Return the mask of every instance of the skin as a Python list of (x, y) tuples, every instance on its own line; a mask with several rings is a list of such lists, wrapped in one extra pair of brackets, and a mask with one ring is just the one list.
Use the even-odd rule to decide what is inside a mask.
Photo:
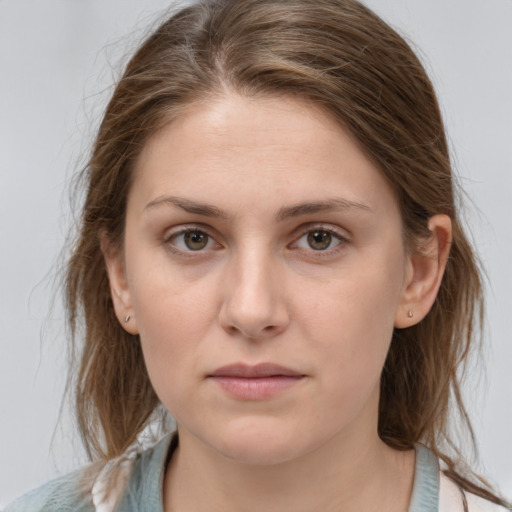
[[(164, 508), (168, 511), (256, 511), (407, 510), (413, 481), (414, 452), (395, 452), (381, 442), (377, 433), (379, 380), (394, 328), (411, 326), (425, 316), (435, 299), (449, 251), (450, 220), (441, 214), (430, 219), (431, 238), (417, 251), (404, 247), (401, 216), (391, 187), (349, 134), (316, 107), (295, 99), (278, 98), (250, 99), (229, 93), (220, 98), (195, 104), (150, 139), (137, 162), (133, 186), (128, 197), (124, 251), (103, 244), (117, 315), (128, 332), (139, 334), (148, 372), (158, 397), (176, 419), (181, 443), (165, 473)], [(255, 365), (264, 361), (286, 366), (303, 376), (288, 388), (260, 401), (234, 398), (208, 376), (219, 367), (235, 363)], [(324, 209), (300, 208), (296, 205), (324, 202)], [(182, 229), (194, 230), (192, 250)], [(311, 245), (311, 233), (327, 245)]]

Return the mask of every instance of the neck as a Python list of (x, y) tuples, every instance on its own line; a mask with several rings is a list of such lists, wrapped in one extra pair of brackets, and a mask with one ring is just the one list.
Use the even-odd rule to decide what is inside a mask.
[(250, 512), (263, 510), (270, 512), (289, 510), (304, 512), (320, 511), (325, 512), (385, 511), (404, 512), (408, 510), (414, 475), (414, 451), (398, 452), (388, 447), (378, 438), (377, 434), (360, 436), (362, 442), (344, 442), (334, 438), (315, 450), (291, 461), (270, 465), (244, 464), (226, 458), (188, 433), (180, 433), (180, 443), (167, 469), (164, 484), (164, 512), (246, 511)]

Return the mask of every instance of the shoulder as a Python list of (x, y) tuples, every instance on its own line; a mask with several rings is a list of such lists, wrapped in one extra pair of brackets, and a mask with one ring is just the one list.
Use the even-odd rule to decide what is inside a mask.
[(79, 484), (84, 475), (84, 471), (77, 471), (51, 481), (38, 488), (31, 491), (17, 499), (2, 512), (94, 512), (94, 507), (88, 493), (79, 492)]
[(472, 494), (466, 494), (469, 512), (507, 512), (509, 509), (499, 505), (490, 502), (480, 497), (476, 496)]
[(161, 439), (153, 445), (142, 451), (135, 450), (107, 463), (96, 478), (91, 493), (96, 512), (128, 511), (132, 512), (140, 510), (160, 510), (162, 501), (162, 482), (167, 459), (172, 453), (177, 445), (177, 436), (174, 432)]
[(171, 433), (146, 450), (128, 453), (110, 461), (106, 465), (86, 468), (69, 474), (52, 481), (20, 497), (7, 507), (3, 512), (112, 512), (119, 503), (119, 509), (132, 511), (146, 508), (143, 504), (150, 500), (161, 501), (161, 483), (167, 455), (173, 451), (177, 444), (177, 436)]
[[(464, 512), (464, 507), (462, 494), (460, 489), (454, 482), (441, 472), (440, 473), (439, 511), (440, 512)], [(465, 497), (467, 502), (467, 512), (507, 512), (507, 509), (470, 493), (465, 493)]]

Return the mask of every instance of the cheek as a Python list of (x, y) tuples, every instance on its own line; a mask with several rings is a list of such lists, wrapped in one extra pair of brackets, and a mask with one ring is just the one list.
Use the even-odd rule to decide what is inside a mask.
[(138, 328), (144, 342), (152, 349), (170, 347), (178, 349), (183, 346), (182, 340), (193, 339), (194, 330), (200, 330), (208, 315), (205, 307), (212, 304), (212, 300), (208, 301), (210, 284), (207, 280), (189, 274), (186, 268), (177, 268), (171, 264), (169, 256), (162, 248), (149, 246), (141, 248), (135, 239), (134, 246), (126, 263), (129, 280), (129, 286)]
[(170, 272), (168, 266), (154, 265), (150, 268), (141, 266), (145, 271), (139, 274), (134, 274), (131, 286), (134, 312), (139, 331), (142, 348), (149, 376), (155, 390), (166, 407), (172, 411), (176, 400), (188, 400), (186, 384), (192, 375), (199, 375), (201, 370), (198, 365), (201, 360), (202, 345), (201, 341), (208, 337), (208, 332), (215, 317), (215, 302), (209, 291), (208, 283), (191, 282), (181, 274)]
[(331, 397), (341, 402), (364, 402), (364, 396), (369, 394), (379, 382), (382, 369), (389, 347), (393, 331), (395, 314), (400, 297), (399, 277), (390, 273), (388, 267), (387, 272), (374, 271), (370, 272), (353, 270), (349, 276), (345, 276), (319, 290), (314, 294), (310, 294), (302, 301), (299, 314), (304, 318), (303, 326), (305, 339), (314, 340), (316, 354), (320, 359), (317, 364), (324, 370), (319, 377), (327, 388), (333, 390)]

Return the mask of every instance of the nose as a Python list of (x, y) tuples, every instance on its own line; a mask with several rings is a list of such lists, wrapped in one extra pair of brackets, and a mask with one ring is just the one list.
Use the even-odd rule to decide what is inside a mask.
[(253, 340), (268, 339), (276, 336), (286, 330), (289, 323), (289, 313), (283, 287), (283, 271), (277, 261), (273, 261), (271, 256), (262, 254), (261, 251), (248, 250), (243, 254), (239, 254), (227, 268), (222, 285), (224, 289), (223, 300), (219, 315), (219, 320), (223, 329), (231, 335)]

